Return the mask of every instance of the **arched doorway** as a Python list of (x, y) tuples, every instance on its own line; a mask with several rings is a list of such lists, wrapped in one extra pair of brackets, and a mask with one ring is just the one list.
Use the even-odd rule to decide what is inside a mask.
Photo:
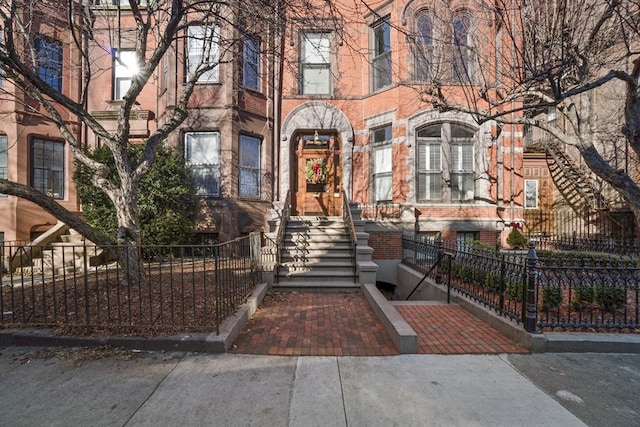
[[(339, 182), (339, 197), (342, 197), (342, 191), (346, 192), (347, 197), (352, 197), (352, 162), (354, 138), (354, 132), (346, 115), (336, 107), (328, 103), (320, 101), (310, 101), (296, 107), (288, 114), (283, 122), (279, 151), (280, 161), (280, 166), (278, 170), (279, 192), (279, 197), (284, 198), (288, 191), (292, 198), (301, 201), (305, 195), (297, 193), (301, 188), (301, 182), (306, 189), (306, 181), (302, 182), (301, 173), (305, 173), (306, 163), (302, 163), (298, 155), (299, 151), (304, 155), (305, 149), (300, 150), (300, 138), (314, 141), (316, 129), (319, 134), (318, 138), (326, 144), (315, 147), (310, 146), (309, 150), (329, 150), (329, 137), (333, 134), (335, 143), (334, 149), (339, 151), (331, 156)], [(342, 201), (333, 196), (333, 206), (340, 206)], [(310, 189), (309, 194), (314, 194)], [(309, 212), (315, 212), (310, 208)], [(336, 160), (335, 154), (339, 155)], [(327, 154), (318, 152), (317, 154)]]
[(331, 132), (315, 133), (301, 133), (297, 135), (297, 143), (293, 168), (294, 172), (293, 176), (291, 205), (293, 214), (305, 216), (336, 216), (341, 215), (342, 207), (342, 177), (340, 139), (336, 133)]

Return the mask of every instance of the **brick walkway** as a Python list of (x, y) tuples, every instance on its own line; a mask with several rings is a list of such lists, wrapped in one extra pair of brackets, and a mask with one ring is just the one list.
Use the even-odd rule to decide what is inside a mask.
[[(363, 295), (354, 292), (336, 293), (320, 293), (276, 292), (270, 291), (260, 307), (236, 341), (232, 353), (275, 355), (377, 356), (398, 354), (396, 348)], [(457, 305), (418, 304), (414, 305), (397, 305), (396, 309), (418, 333), (418, 352), (425, 354), (472, 354), (527, 353), (526, 349), (519, 346), (473, 316)]]
[(260, 307), (236, 341), (233, 353), (281, 355), (381, 356), (398, 354), (396, 348), (363, 295), (355, 292), (325, 293), (269, 292)]
[(458, 305), (429, 304), (403, 305), (395, 305), (396, 309), (418, 334), (418, 352), (422, 354), (488, 354), (511, 353), (529, 353), (527, 349), (518, 345), (487, 324), (477, 318)]

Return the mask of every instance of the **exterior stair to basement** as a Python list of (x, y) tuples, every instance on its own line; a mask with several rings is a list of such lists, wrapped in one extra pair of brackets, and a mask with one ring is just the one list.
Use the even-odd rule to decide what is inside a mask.
[(274, 289), (308, 291), (359, 291), (362, 284), (374, 284), (378, 266), (370, 260), (374, 249), (368, 246), (368, 234), (363, 232), (364, 223), (360, 218), (360, 210), (354, 205), (350, 205), (353, 225), (357, 240), (357, 246), (352, 243), (349, 223), (342, 217), (320, 217), (292, 216), (278, 226), (285, 226), (284, 238), (279, 250), (280, 263), (274, 267), (272, 285)]

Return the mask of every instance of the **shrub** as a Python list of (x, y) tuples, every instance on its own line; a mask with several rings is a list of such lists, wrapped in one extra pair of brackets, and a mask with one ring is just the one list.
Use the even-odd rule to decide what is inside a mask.
[[(138, 209), (140, 222), (142, 243), (148, 245), (189, 244), (194, 241), (195, 217), (197, 210), (197, 201), (192, 173), (185, 165), (182, 155), (176, 150), (169, 149), (161, 146), (157, 149), (156, 160), (150, 170), (140, 182), (139, 187)], [(102, 190), (92, 184), (92, 171), (79, 163), (73, 178), (77, 185), (78, 194), (83, 205), (83, 215), (92, 226), (115, 239), (118, 227), (115, 209), (111, 201)], [(106, 146), (97, 148), (90, 154), (92, 158), (109, 166), (111, 172), (110, 179), (118, 181), (114, 160), (110, 150)], [(131, 145), (129, 149), (129, 155), (133, 162), (141, 155), (143, 145)]]
[(560, 287), (550, 286), (543, 286), (542, 291), (542, 307), (543, 311), (548, 312), (550, 309), (559, 307), (561, 304), (563, 299), (562, 290)]
[(527, 239), (517, 228), (513, 228), (509, 234), (507, 238), (507, 244), (514, 249), (522, 249), (526, 248), (528, 243)]
[(620, 288), (610, 285), (606, 285), (596, 289), (595, 297), (597, 302), (598, 302), (603, 310), (612, 313), (619, 309), (623, 308), (626, 302), (626, 293), (624, 288)]
[(594, 288), (589, 285), (580, 284), (575, 286), (573, 290), (572, 303), (573, 307), (577, 310), (580, 310), (581, 308), (590, 306), (594, 301)]

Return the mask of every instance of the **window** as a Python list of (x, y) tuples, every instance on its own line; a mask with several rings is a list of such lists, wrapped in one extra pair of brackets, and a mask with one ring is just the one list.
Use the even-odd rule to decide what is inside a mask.
[(168, 73), (169, 63), (168, 56), (164, 56), (161, 61), (161, 70), (160, 87), (161, 93), (167, 90), (168, 86)]
[(261, 171), (261, 141), (257, 138), (241, 135), (239, 142), (239, 197), (260, 197)]
[(62, 45), (59, 41), (42, 37), (35, 38), (35, 47), (37, 58), (37, 64), (39, 77), (48, 85), (53, 89), (60, 92), (62, 88), (62, 68), (63, 64)]
[[(93, 4), (95, 5), (102, 6), (119, 6), (125, 8), (129, 8), (130, 6), (130, 0), (94, 0)], [(146, 6), (147, 4), (147, 0), (136, 0), (138, 1), (136, 3), (140, 6)]]
[(387, 18), (372, 28), (373, 40), (372, 76), (372, 89), (375, 91), (391, 84), (391, 70), (392, 66), (391, 57), (391, 44), (390, 33), (391, 27)]
[(441, 133), (441, 125), (434, 125), (418, 131), (418, 147), (417, 170), (418, 174), (417, 187), (418, 201), (439, 200), (442, 198), (442, 175), (441, 152), (441, 143), (440, 139)]
[(473, 143), (451, 143), (451, 199), (455, 201), (466, 200), (473, 200), (474, 196), (473, 148)]
[(202, 196), (220, 197), (220, 136), (219, 132), (190, 132), (185, 134), (185, 162), (192, 170), (196, 188), (196, 194)]
[(479, 232), (474, 231), (460, 232), (460, 231), (456, 233), (456, 239), (457, 247), (458, 251), (467, 252), (471, 249), (474, 241), (479, 241)]
[(60, 199), (64, 198), (64, 143), (56, 141), (45, 140), (37, 138), (33, 138), (31, 142), (31, 186), (36, 189), (56, 199)]
[[(3, 36), (4, 36), (2, 31), (3, 31), (2, 27), (0, 27), (0, 49), (4, 51), (5, 49)], [(2, 87), (4, 82), (4, 74), (5, 76), (4, 70), (0, 69), (0, 87)]]
[(538, 209), (538, 180), (524, 180), (525, 190), (525, 209)]
[[(8, 140), (6, 135), (0, 135), (0, 179), (8, 179)], [(6, 197), (6, 195), (0, 193), (0, 197)]]
[(244, 87), (255, 90), (260, 90), (260, 40), (258, 37), (250, 35), (244, 35), (243, 48), (243, 73), (242, 78)]
[(131, 50), (121, 50), (115, 52), (114, 59), (114, 100), (121, 100), (130, 88), (133, 79), (138, 72), (138, 66), (135, 51)]
[(189, 74), (196, 73), (196, 71), (205, 70), (200, 76), (197, 81), (201, 83), (205, 83), (218, 82), (219, 74), (219, 50), (218, 46), (219, 38), (219, 29), (206, 26), (192, 26), (188, 27), (187, 56), (188, 67), (187, 70)]
[(392, 127), (388, 126), (372, 131), (373, 157), (373, 190), (375, 202), (392, 200)]
[(453, 80), (462, 83), (467, 83), (471, 81), (471, 70), (470, 27), (471, 23), (469, 17), (465, 15), (457, 15), (453, 21), (453, 42), (454, 46), (453, 57)]
[(433, 26), (431, 18), (428, 13), (423, 11), (416, 18), (416, 33), (415, 56), (414, 63), (415, 69), (414, 75), (417, 80), (424, 81), (428, 79), (433, 59)]
[(301, 79), (300, 86), (302, 94), (330, 94), (330, 71), (331, 67), (330, 58), (330, 38), (328, 33), (305, 33), (302, 35), (301, 50)]
[[(440, 200), (463, 201), (474, 199), (475, 176), (474, 167), (474, 145), (475, 135), (474, 131), (466, 127), (449, 123), (443, 123), (428, 126), (419, 130), (417, 134), (417, 195), (418, 201)], [(443, 191), (443, 179), (451, 189), (446, 195)], [(446, 160), (445, 164), (442, 163), (443, 155)]]

